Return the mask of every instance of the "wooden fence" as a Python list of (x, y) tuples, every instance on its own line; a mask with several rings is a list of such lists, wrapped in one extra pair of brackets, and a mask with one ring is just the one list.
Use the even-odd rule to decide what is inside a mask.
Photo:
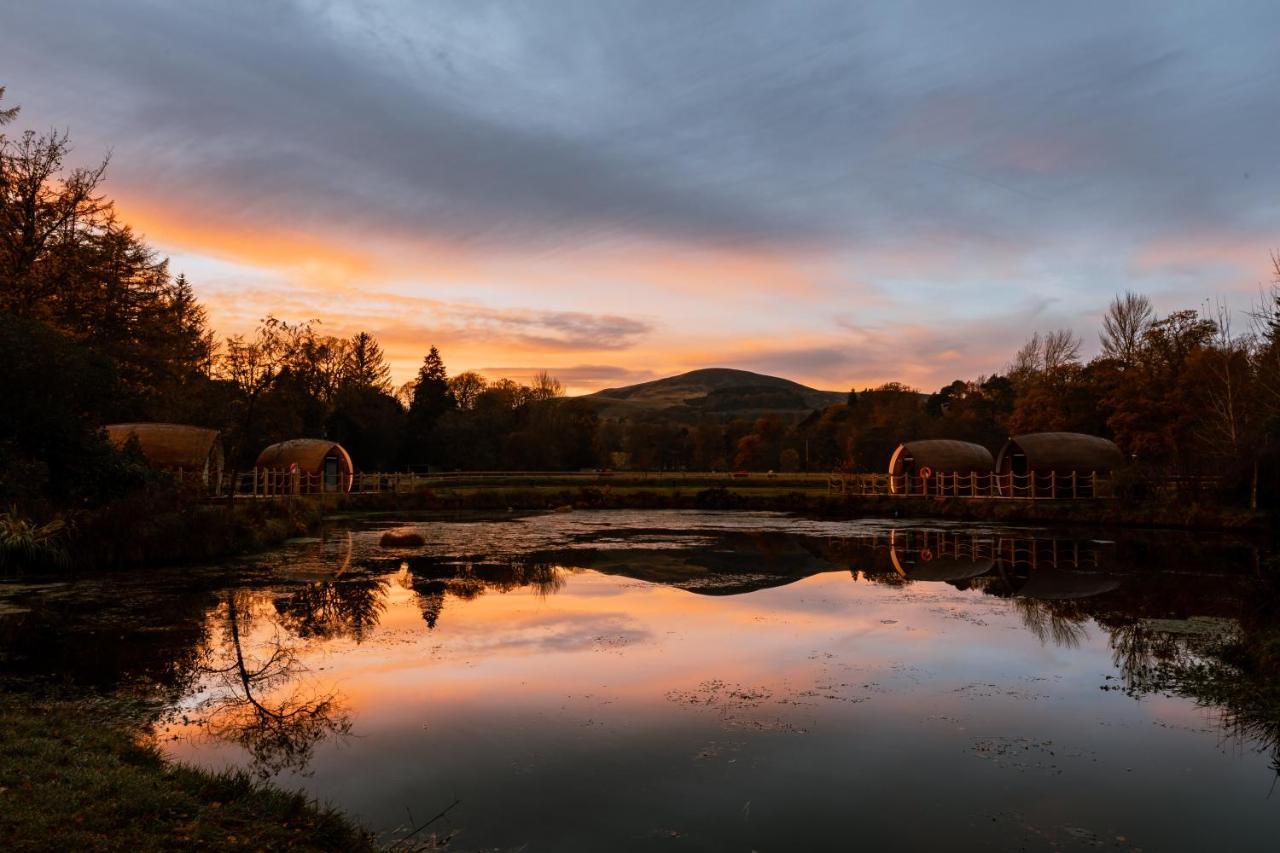
[(579, 487), (589, 485), (703, 487), (734, 483), (767, 487), (786, 487), (820, 490), (826, 487), (830, 475), (816, 472), (767, 473), (761, 472), (617, 471), (474, 471), (425, 473), (407, 472), (359, 472), (342, 476), (338, 482), (351, 488), (339, 488), (332, 481), (326, 485), (322, 474), (277, 469), (256, 468), (226, 475), (217, 494), (238, 497), (269, 498), (346, 493), (355, 494), (410, 493), (436, 488), (550, 486)]
[(844, 496), (877, 496), (1027, 500), (1074, 500), (1112, 497), (1109, 479), (1095, 472), (1041, 473), (1032, 471), (1025, 475), (973, 472), (937, 473), (927, 478), (918, 475), (862, 474), (833, 472), (828, 481), (828, 494)]
[(355, 494), (412, 493), (435, 488), (614, 485), (683, 486), (691, 488), (736, 484), (742, 487), (793, 488), (800, 490), (825, 490), (828, 495), (951, 498), (983, 500), (1072, 500), (1112, 498), (1110, 479), (1096, 472), (1006, 474), (988, 473), (938, 473), (931, 476), (833, 472), (829, 474), (809, 472), (776, 473), (655, 471), (589, 471), (555, 472), (501, 471), (417, 473), (413, 472), (356, 472), (326, 482), (323, 474), (278, 469), (256, 468), (226, 475), (216, 493), (229, 497), (272, 498), (346, 493)]

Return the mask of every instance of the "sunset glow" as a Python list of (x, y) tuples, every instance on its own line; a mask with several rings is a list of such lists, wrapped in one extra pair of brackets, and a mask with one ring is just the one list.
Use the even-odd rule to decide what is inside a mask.
[(397, 384), (410, 378), (429, 346), (439, 345), (450, 370), (522, 377), (546, 367), (579, 393), (713, 365), (758, 370), (837, 391), (896, 379), (924, 388), (1005, 368), (1011, 351), (1032, 330), (1065, 327), (1081, 332), (1090, 351), (1098, 318), (1116, 291), (1145, 291), (1162, 312), (1222, 299), (1242, 315), (1268, 275), (1279, 194), (1271, 101), (1280, 78), (1266, 3), (1246, 15), (1144, 4), (1087, 15), (1064, 9), (1054, 23), (999, 7), (927, 12), (928, 28), (830, 3), (800, 17), (766, 5), (652, 17), (640, 5), (563, 2), (548, 8), (481, 4), (333, 3), (84, 6), (59, 0), (15, 9), (0, 32), (5, 86), (30, 127), (69, 127), (83, 164), (111, 153), (108, 188), (126, 219), (192, 280), (220, 336), (250, 331), (263, 316), (318, 320), (334, 335), (369, 330), (384, 344)]

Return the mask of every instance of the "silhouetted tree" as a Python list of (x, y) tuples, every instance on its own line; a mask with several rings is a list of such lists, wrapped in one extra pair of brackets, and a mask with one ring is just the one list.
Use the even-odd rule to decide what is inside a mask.
[(442, 460), (436, 428), (441, 417), (457, 406), (449, 386), (447, 371), (437, 348), (433, 345), (418, 372), (408, 413), (407, 441), (405, 447), (405, 459), (410, 465), (439, 464)]
[(374, 337), (368, 333), (361, 331), (351, 338), (345, 353), (346, 360), (342, 368), (342, 380), (343, 384), (372, 389), (387, 395), (391, 392), (390, 369), (380, 346)]

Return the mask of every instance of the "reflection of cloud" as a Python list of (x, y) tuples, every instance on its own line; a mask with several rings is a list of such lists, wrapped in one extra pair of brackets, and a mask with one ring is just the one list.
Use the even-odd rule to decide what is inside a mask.
[(599, 649), (604, 641), (610, 646), (645, 641), (651, 638), (649, 630), (639, 626), (633, 617), (624, 613), (598, 612), (551, 612), (523, 617), (517, 614), (503, 625), (471, 622), (464, 614), (449, 624), (450, 647), (457, 652), (493, 653), (498, 652), (528, 654), (589, 651)]

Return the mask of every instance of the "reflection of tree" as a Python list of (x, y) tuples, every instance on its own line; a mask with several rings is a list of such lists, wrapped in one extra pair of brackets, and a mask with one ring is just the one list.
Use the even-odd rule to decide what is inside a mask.
[(1019, 597), (1014, 599), (1014, 604), (1022, 618), (1024, 626), (1038, 637), (1042, 645), (1052, 641), (1055, 645), (1068, 648), (1075, 648), (1088, 636), (1085, 623), (1090, 617), (1079, 602), (1040, 600)]
[(530, 586), (539, 597), (550, 596), (562, 589), (565, 583), (564, 572), (557, 564), (527, 556), (513, 556), (499, 560), (473, 561), (447, 561), (430, 558), (420, 558), (403, 562), (397, 580), (404, 587), (415, 592), (425, 622), (430, 630), (436, 626), (448, 596), (463, 600), (473, 600), (488, 591), (503, 593)]
[(356, 577), (312, 582), (282, 598), (275, 600), (275, 607), (284, 627), (301, 637), (327, 639), (349, 636), (358, 642), (363, 640), (367, 631), (376, 626), (385, 607), (384, 597), (388, 582), (384, 578)]
[(284, 644), (278, 633), (262, 645), (262, 651), (246, 651), (244, 636), (252, 623), (252, 609), (243, 599), (243, 593), (229, 593), (219, 615), (225, 617), (221, 661), (206, 663), (205, 672), (220, 677), (222, 689), (202, 706), (205, 726), (210, 736), (238, 744), (251, 754), (256, 771), (265, 778), (287, 769), (303, 771), (310, 760), (315, 744), (332, 733), (346, 734), (350, 729), (350, 721), (336, 693), (310, 694), (299, 678), (304, 671), (294, 649)]
[(1275, 578), (1263, 579), (1244, 598), (1246, 605), (1238, 620), (1170, 620), (1140, 619), (1129, 616), (1098, 616), (1098, 620), (1110, 633), (1116, 664), (1121, 670), (1125, 692), (1134, 697), (1155, 694), (1174, 694), (1194, 699), (1197, 703), (1216, 709), (1218, 725), (1232, 738), (1255, 744), (1258, 751), (1270, 753), (1272, 767), (1280, 777), (1280, 597)]

